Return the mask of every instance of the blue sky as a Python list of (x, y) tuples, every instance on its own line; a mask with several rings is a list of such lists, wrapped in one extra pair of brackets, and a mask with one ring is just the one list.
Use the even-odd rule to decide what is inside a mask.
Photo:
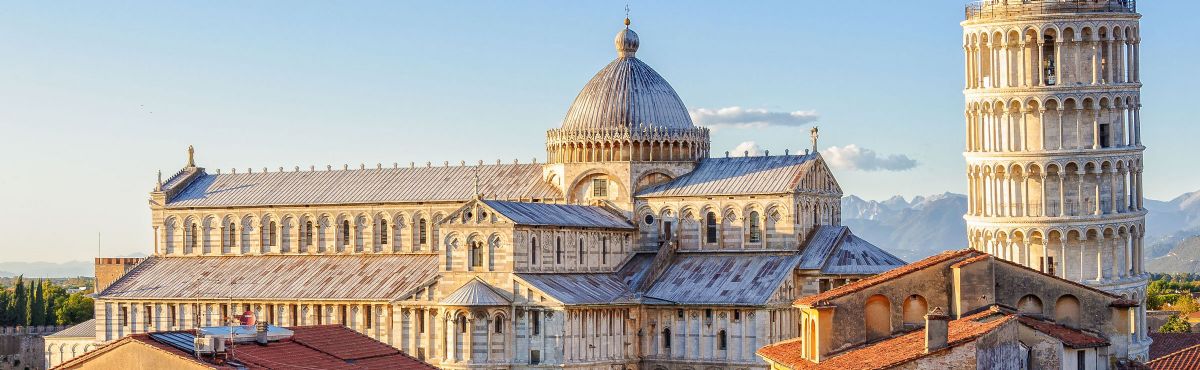
[[(582, 84), (614, 57), (612, 39), (624, 15), (624, 2), (218, 2), (8, 2), (0, 14), (0, 152), (0, 261), (87, 259), (96, 253), (96, 233), (101, 231), (106, 256), (151, 249), (148, 197), (158, 169), (169, 175), (184, 165), (186, 145), (196, 145), (198, 165), (213, 169), (406, 163), (543, 159), (544, 130), (557, 126)], [(846, 193), (875, 199), (964, 190), (962, 95), (961, 1), (878, 1), (678, 2), (633, 2), (633, 27), (642, 37), (638, 56), (668, 79), (691, 109), (735, 107), (776, 112), (816, 111), (822, 132), (820, 148), (853, 146), (916, 161), (915, 167), (904, 171), (838, 169), (836, 173)], [(1200, 132), (1193, 120), (1200, 44), (1190, 41), (1192, 14), (1200, 13), (1200, 1), (1148, 1), (1138, 4), (1143, 17), (1143, 111), (1147, 197), (1161, 199), (1200, 189), (1200, 175), (1191, 150)], [(712, 135), (715, 156), (748, 140), (775, 153), (809, 147), (808, 126), (772, 126), (751, 128), (721, 127)]]

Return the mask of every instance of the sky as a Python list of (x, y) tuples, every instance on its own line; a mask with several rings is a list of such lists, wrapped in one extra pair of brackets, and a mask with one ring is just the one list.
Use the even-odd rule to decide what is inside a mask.
[[(186, 164), (186, 146), (195, 145), (197, 165), (213, 170), (374, 164), (544, 159), (544, 132), (560, 123), (574, 97), (591, 76), (616, 56), (611, 42), (625, 15), (625, 2), (480, 1), (358, 2), (289, 1), (217, 2), (110, 1), (106, 2), (5, 2), (0, 17), (0, 208), (0, 261), (54, 261), (91, 258), (99, 252), (109, 257), (152, 250), (148, 196), (160, 169), (167, 177)], [(713, 156), (746, 150), (795, 151), (809, 148), (809, 127), (820, 125), (820, 147), (846, 193), (870, 199), (965, 191), (961, 37), (962, 1), (878, 1), (632, 2), (631, 19), (642, 43), (637, 55), (671, 82), (698, 122), (712, 127)], [(1142, 23), (1143, 111), (1147, 198), (1166, 199), (1200, 188), (1200, 172), (1192, 150), (1200, 131), (1193, 119), (1200, 45), (1189, 38), (1200, 1), (1139, 1)]]

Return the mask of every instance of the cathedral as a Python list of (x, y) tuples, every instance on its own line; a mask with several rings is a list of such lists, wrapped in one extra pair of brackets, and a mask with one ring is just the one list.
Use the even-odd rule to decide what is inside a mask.
[(904, 265), (902, 261), (840, 226), (840, 186), (816, 148), (817, 130), (811, 132), (811, 150), (751, 156), (744, 152), (712, 156), (708, 129), (693, 124), (686, 106), (666, 80), (637, 56), (640, 40), (627, 21), (614, 40), (617, 56), (582, 88), (559, 127), (546, 131), (546, 163), (425, 163), (219, 171), (199, 166), (190, 147), (185, 167), (157, 183), (150, 196), (155, 251), (97, 294), (95, 339), (105, 343), (131, 334), (222, 325), (233, 316), (249, 310), (260, 320), (283, 326), (341, 324), (443, 369), (593, 368), (598, 369), (761, 369), (768, 365), (754, 353), (761, 346), (798, 337), (800, 312), (792, 302)]

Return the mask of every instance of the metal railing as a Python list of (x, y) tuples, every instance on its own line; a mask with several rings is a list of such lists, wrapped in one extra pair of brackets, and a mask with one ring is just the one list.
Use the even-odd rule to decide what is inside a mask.
[(1136, 0), (1107, 0), (1098, 2), (1093, 0), (1022, 0), (1019, 4), (1012, 0), (978, 0), (967, 3), (965, 7), (965, 19), (969, 20), (1054, 13), (1136, 13)]

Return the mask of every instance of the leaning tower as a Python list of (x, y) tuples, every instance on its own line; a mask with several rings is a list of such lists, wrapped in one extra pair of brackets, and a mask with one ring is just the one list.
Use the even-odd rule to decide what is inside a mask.
[[(1145, 289), (1148, 279), (1141, 263), (1146, 210), (1142, 207), (1142, 145), (1140, 131), (1139, 17), (1133, 0), (985, 0), (967, 5), (962, 25), (965, 56), (966, 140), (965, 154), (969, 182), (968, 235), (970, 246), (1025, 266), (1143, 302), (1133, 316), (1128, 357), (1145, 360), (1150, 342), (1145, 329)], [(1048, 311), (1057, 302), (1045, 302)]]

